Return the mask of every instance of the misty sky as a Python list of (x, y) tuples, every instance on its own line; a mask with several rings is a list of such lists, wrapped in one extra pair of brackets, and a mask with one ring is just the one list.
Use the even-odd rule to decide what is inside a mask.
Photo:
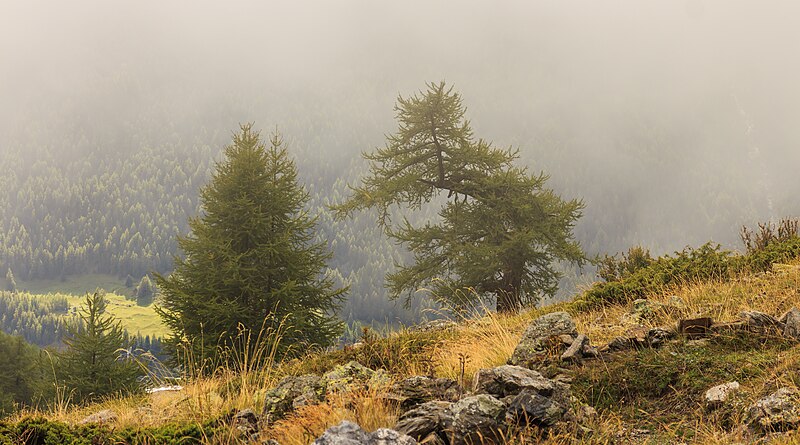
[[(75, 126), (121, 126), (137, 115), (165, 116), (178, 123), (175, 132), (190, 131), (200, 120), (226, 134), (240, 122), (254, 121), (262, 127), (325, 126), (345, 126), (362, 134), (364, 143), (340, 154), (345, 160), (382, 143), (382, 135), (394, 130), (392, 107), (398, 94), (414, 93), (430, 81), (447, 80), (463, 94), (476, 134), (500, 145), (516, 145), (530, 168), (551, 173), (551, 186), (570, 197), (583, 196), (588, 206), (581, 230), (595, 231), (592, 219), (601, 215), (609, 199), (626, 210), (612, 229), (627, 231), (626, 242), (645, 243), (666, 251), (713, 238), (724, 240), (741, 224), (800, 213), (797, 167), (800, 163), (800, 26), (800, 3), (793, 1), (521, 1), (517, 2), (363, 1), (223, 2), (5, 1), (0, 12), (0, 150), (25, 137), (27, 125), (34, 120), (56, 132), (72, 131)], [(330, 122), (298, 121), (298, 103), (313, 104)], [(732, 201), (749, 200), (752, 211), (726, 214), (721, 195)], [(297, 135), (297, 144), (312, 152), (326, 150), (324, 136), (319, 147)], [(683, 204), (706, 194), (716, 201), (691, 207)], [(696, 222), (718, 220), (712, 227)], [(700, 215), (707, 208), (716, 215)]]

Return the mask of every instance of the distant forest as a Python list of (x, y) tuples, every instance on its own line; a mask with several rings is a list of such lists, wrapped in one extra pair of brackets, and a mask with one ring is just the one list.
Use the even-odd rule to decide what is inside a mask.
[[(176, 235), (187, 233), (187, 219), (198, 214), (198, 194), (239, 122), (253, 121), (265, 134), (279, 128), (311, 197), (310, 212), (318, 217), (318, 236), (329, 243), (334, 253), (329, 270), (336, 280), (352, 286), (340, 316), (347, 321), (414, 323), (432, 306), (423, 299), (414, 300), (411, 309), (387, 300), (383, 275), (408, 258), (405, 251), (385, 238), (371, 214), (358, 214), (352, 219), (334, 222), (326, 205), (342, 201), (367, 168), (358, 153), (384, 144), (384, 135), (396, 129), (391, 106), (397, 95), (372, 86), (350, 95), (333, 88), (325, 90), (274, 90), (257, 96), (219, 99), (214, 108), (193, 109), (176, 104), (174, 97), (191, 97), (199, 103), (196, 92), (182, 90), (162, 98), (138, 83), (133, 75), (103, 78), (94, 89), (78, 91), (49, 109), (28, 104), (18, 116), (0, 126), (0, 270), (11, 269), (18, 282), (103, 272), (137, 280), (150, 271), (169, 273), (176, 250)], [(589, 255), (619, 252), (633, 245), (643, 245), (657, 255), (712, 240), (736, 249), (738, 227), (774, 216), (793, 215), (799, 210), (797, 201), (780, 186), (785, 177), (764, 174), (781, 166), (768, 153), (752, 154), (758, 134), (728, 133), (710, 140), (713, 130), (696, 124), (690, 117), (638, 113), (638, 103), (624, 103), (613, 110), (615, 123), (592, 139), (585, 128), (574, 134), (571, 114), (562, 109), (541, 120), (544, 104), (519, 101), (519, 108), (509, 115), (510, 97), (492, 99), (493, 90), (482, 91), (468, 86), (463, 90), (468, 116), (483, 136), (496, 135), (495, 143), (519, 147), (522, 159), (534, 171), (543, 170), (551, 176), (547, 184), (564, 198), (581, 197), (588, 205), (575, 233)], [(694, 114), (715, 115), (717, 124), (743, 129), (755, 125), (736, 102), (724, 95), (694, 110)], [(578, 285), (594, 278), (591, 267), (582, 271), (564, 269), (563, 298)], [(115, 109), (101, 98), (123, 89), (135, 100)], [(433, 211), (421, 211), (415, 218), (433, 218)], [(586, 119), (585, 109), (575, 118)]]

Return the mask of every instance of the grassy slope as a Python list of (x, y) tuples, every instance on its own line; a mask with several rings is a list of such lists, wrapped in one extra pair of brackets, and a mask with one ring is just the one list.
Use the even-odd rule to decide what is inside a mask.
[[(592, 426), (595, 432), (581, 443), (625, 443), (633, 440), (627, 432), (643, 428), (651, 433), (635, 441), (639, 443), (690, 443), (713, 444), (750, 442), (754, 439), (738, 427), (742, 409), (707, 413), (701, 405), (702, 395), (710, 386), (737, 379), (744, 389), (738, 406), (744, 407), (779, 387), (800, 385), (800, 345), (779, 338), (725, 335), (705, 342), (678, 341), (660, 349), (619, 353), (568, 368), (576, 397), (596, 407), (600, 414)], [(71, 407), (61, 403), (43, 414), (49, 419), (75, 423), (86, 414), (110, 407), (121, 416), (116, 428), (143, 429), (171, 428), (173, 424), (195, 423), (202, 425), (235, 409), (249, 408), (260, 409), (264, 389), (272, 386), (282, 375), (323, 371), (351, 359), (388, 369), (396, 378), (430, 372), (460, 380), (463, 362), (466, 386), (479, 368), (501, 365), (509, 357), (527, 323), (543, 313), (558, 310), (571, 311), (580, 331), (588, 334), (594, 344), (602, 344), (629, 328), (622, 316), (630, 310), (628, 304), (612, 304), (588, 310), (569, 304), (560, 304), (509, 317), (495, 315), (465, 323), (453, 331), (429, 333), (402, 331), (383, 339), (369, 341), (361, 348), (312, 356), (282, 364), (265, 372), (237, 374), (232, 370), (222, 370), (219, 376), (190, 383), (184, 392), (122, 398), (87, 407)], [(647, 295), (650, 300), (667, 302), (672, 294), (680, 296), (686, 304), (683, 309), (659, 312), (645, 323), (651, 326), (670, 326), (685, 316), (706, 315), (721, 321), (735, 320), (741, 310), (756, 310), (778, 315), (793, 306), (800, 307), (800, 260), (762, 275), (743, 275), (729, 280), (693, 283)], [(369, 390), (301, 409), (295, 416), (272, 426), (263, 436), (277, 439), (282, 444), (308, 444), (329, 426), (347, 418), (358, 422), (368, 429), (393, 426), (397, 413), (377, 397), (383, 388)], [(790, 433), (773, 439), (772, 443), (800, 443), (800, 433)], [(571, 443), (567, 435), (544, 438), (542, 443)], [(232, 434), (223, 434), (209, 442), (235, 443)], [(531, 439), (519, 435), (508, 440), (513, 443), (530, 443)]]
[(17, 283), (19, 290), (41, 295), (50, 294), (62, 294), (66, 296), (71, 307), (81, 305), (86, 294), (94, 292), (98, 289), (103, 289), (107, 291), (106, 295), (109, 302), (109, 311), (120, 320), (123, 326), (131, 334), (141, 333), (142, 335), (163, 336), (168, 332), (156, 313), (152, 305), (144, 307), (138, 305), (133, 301), (126, 298), (133, 296), (133, 289), (124, 287), (124, 281), (112, 275), (96, 274), (88, 275), (68, 276), (65, 281), (55, 280), (37, 280)]

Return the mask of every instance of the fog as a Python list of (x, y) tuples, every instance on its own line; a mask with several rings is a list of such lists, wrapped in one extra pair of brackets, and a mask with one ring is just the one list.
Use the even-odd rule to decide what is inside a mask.
[(6, 2), (0, 20), (0, 150), (7, 151), (82, 137), (86, 142), (67, 156), (122, 146), (197, 140), (197, 133), (208, 135), (208, 145), (221, 146), (240, 122), (254, 122), (262, 129), (281, 128), (297, 153), (301, 170), (316, 164), (314, 178), (325, 178), (324, 184), (358, 179), (360, 152), (382, 145), (384, 135), (395, 130), (393, 106), (398, 94), (407, 95), (424, 88), (425, 82), (445, 80), (462, 93), (476, 135), (520, 150), (522, 159), (532, 170), (550, 173), (549, 185), (566, 197), (583, 197), (587, 208), (576, 232), (590, 254), (613, 253), (639, 243), (660, 254), (713, 239), (737, 249), (737, 230), (742, 224), (800, 214), (797, 173), (800, 162), (800, 32), (800, 3), (793, 1), (523, 1), (515, 2), (373, 1), (297, 2), (85, 2)]

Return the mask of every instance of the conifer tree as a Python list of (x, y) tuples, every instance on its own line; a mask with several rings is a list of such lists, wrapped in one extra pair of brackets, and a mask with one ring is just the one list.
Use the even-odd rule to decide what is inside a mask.
[(120, 350), (126, 347), (125, 334), (119, 322), (110, 314), (106, 313), (107, 303), (98, 292), (87, 296), (84, 304), (79, 313), (79, 321), (68, 328), (69, 334), (64, 341), (66, 349), (59, 357), (58, 373), (61, 381), (68, 390), (74, 391), (77, 400), (92, 400), (104, 395), (125, 391), (134, 391), (138, 386), (137, 379), (140, 374), (139, 366), (120, 355)]
[[(378, 209), (378, 221), (388, 235), (406, 245), (414, 255), (414, 263), (400, 268), (386, 277), (393, 297), (406, 296), (406, 304), (419, 289), (428, 289), (434, 297), (456, 309), (475, 304), (478, 297), (493, 297), (499, 311), (513, 311), (538, 300), (541, 296), (555, 294), (560, 276), (553, 264), (560, 261), (582, 264), (586, 257), (571, 233), (584, 205), (578, 200), (565, 201), (544, 186), (547, 179), (545, 174), (531, 175), (523, 168), (515, 167), (518, 151), (498, 149), (488, 142), (474, 137), (460, 95), (442, 83), (428, 85), (427, 91), (407, 98), (399, 97), (395, 109), (399, 125), (396, 133), (387, 136), (387, 145), (363, 156), (370, 162), (370, 171), (346, 202), (333, 208), (341, 218), (358, 210), (371, 208)], [(399, 224), (392, 224), (390, 211), (396, 206), (406, 206), (415, 211), (434, 200), (444, 203), (439, 213), (440, 221), (415, 227), (405, 219)]]
[(269, 148), (262, 142), (258, 133), (247, 123), (233, 138), (233, 143), (225, 148), (225, 159), (217, 165), (210, 183), (201, 190), (202, 216), (189, 220), (191, 234), (177, 239), (185, 257), (175, 259), (175, 271), (167, 277), (155, 275), (162, 298), (158, 311), (173, 334), (165, 341), (175, 351), (179, 345), (190, 346), (195, 360), (219, 357), (220, 347), (231, 347), (237, 333), (244, 330), (256, 338), (263, 328), (272, 333), (283, 329), (282, 353), (290, 347), (331, 345), (341, 331), (341, 323), (332, 315), (346, 289), (334, 289), (333, 279), (323, 274), (330, 255), (325, 244), (315, 241), (315, 219), (304, 209), (310, 195), (297, 183), (297, 171), (278, 134), (271, 136)]
[(146, 306), (152, 303), (153, 298), (155, 291), (153, 283), (147, 275), (144, 275), (136, 289), (136, 294), (137, 304), (141, 306)]
[(11, 292), (16, 292), (17, 284), (11, 268), (8, 268), (7, 273), (5, 279), (5, 290)]

